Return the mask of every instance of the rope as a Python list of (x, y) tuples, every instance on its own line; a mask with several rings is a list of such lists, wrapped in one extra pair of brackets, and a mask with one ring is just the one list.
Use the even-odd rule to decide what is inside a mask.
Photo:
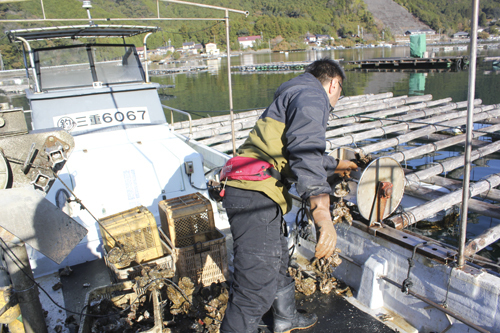
[(405, 152), (404, 151), (402, 152), (398, 152), (401, 153), (403, 156), (403, 160), (405, 167), (406, 170), (407, 168), (407, 160)]
[[(417, 178), (418, 182), (417, 183), (418, 185), (416, 189), (414, 190), (416, 190), (420, 189), (422, 181), (421, 180), (419, 176), (418, 177), (418, 173), (413, 173), (410, 175), (412, 175)], [(405, 175), (405, 179), (408, 184), (412, 183), (412, 181), (408, 180), (408, 179)]]

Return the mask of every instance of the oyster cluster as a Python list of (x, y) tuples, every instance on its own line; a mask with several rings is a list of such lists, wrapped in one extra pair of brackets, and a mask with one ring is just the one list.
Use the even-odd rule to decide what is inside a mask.
[(117, 296), (109, 298), (110, 295), (102, 295), (91, 300), (89, 308), (89, 314), (99, 316), (93, 319), (91, 333), (104, 332), (108, 333), (123, 332), (139, 332), (151, 330), (155, 325), (153, 298), (159, 296), (162, 316), (162, 333), (206, 332), (213, 333), (219, 332), (219, 328), (225, 313), (229, 296), (228, 288), (225, 283), (214, 283), (207, 287), (195, 286), (189, 277), (182, 277), (176, 285), (171, 280), (174, 276), (174, 272), (170, 269), (163, 269), (157, 266), (153, 267), (144, 266), (141, 272), (141, 276), (136, 277), (133, 289), (128, 292), (122, 292)]
[(340, 200), (336, 203), (334, 203), (332, 212), (333, 218), (333, 222), (335, 223), (339, 223), (345, 220), (348, 224), (352, 226), (353, 217), (352, 216), (349, 208), (348, 208), (343, 200)]
[(334, 268), (340, 265), (342, 261), (340, 257), (339, 258), (340, 249), (337, 248), (332, 256), (328, 258), (315, 259), (307, 266), (305, 271), (299, 267), (297, 268), (289, 267), (288, 272), (295, 280), (295, 286), (297, 291), (302, 293), (307, 296), (311, 295), (319, 289), (320, 292), (324, 294), (330, 294), (333, 290), (337, 294), (342, 294), (346, 293), (352, 296), (349, 287), (344, 288), (340, 288), (338, 282), (332, 275)]

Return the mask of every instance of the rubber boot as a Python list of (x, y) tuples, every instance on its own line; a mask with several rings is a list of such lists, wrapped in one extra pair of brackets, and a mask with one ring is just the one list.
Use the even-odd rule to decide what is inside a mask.
[(291, 283), (291, 284), (277, 291), (272, 307), (274, 318), (274, 322), (273, 329), (274, 333), (287, 333), (299, 329), (305, 329), (311, 327), (316, 323), (318, 318), (316, 314), (302, 314), (297, 312), (295, 304), (295, 283)]

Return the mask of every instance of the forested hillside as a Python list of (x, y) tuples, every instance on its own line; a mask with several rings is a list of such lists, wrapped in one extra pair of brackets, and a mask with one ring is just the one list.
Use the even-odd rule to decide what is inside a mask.
[[(325, 34), (335, 37), (351, 37), (356, 34), (359, 26), (368, 35), (379, 37), (382, 27), (375, 26), (373, 17), (362, 0), (242, 0), (238, 1), (220, 0), (200, 0), (202, 3), (249, 11), (250, 15), (246, 18), (243, 14), (230, 13), (230, 37), (232, 49), (238, 49), (237, 36), (262, 35), (266, 45), (277, 36), (281, 36), (285, 42), (298, 45), (302, 44), (304, 35), (308, 32), (315, 34)], [(148, 40), (150, 47), (165, 45), (169, 40), (173, 46), (180, 47), (185, 40), (200, 43), (216, 42), (220, 48), (225, 49), (225, 27), (223, 21), (133, 21), (124, 21), (119, 23), (132, 24), (160, 25), (163, 33), (152, 35)], [(93, 18), (153, 18), (157, 16), (157, 0), (93, 0), (91, 13)], [(160, 17), (191, 18), (224, 18), (224, 11), (196, 7), (160, 1)], [(44, 18), (40, 0), (31, 0), (0, 5), (0, 19), (23, 19)], [(43, 0), (46, 18), (86, 18), (87, 14), (79, 0)], [(9, 67), (22, 67), (20, 63), (13, 61), (17, 50), (4, 37), (0, 43), (0, 50), (4, 57), (4, 63)], [(3, 23), (2, 30), (33, 26), (40, 26), (40, 24)], [(83, 24), (86, 22), (63, 23), (44, 22), (48, 26), (52, 25)], [(140, 39), (136, 38), (130, 41), (139, 43)], [(95, 21), (100, 24), (107, 23)]]
[[(466, 0), (393, 0), (403, 6), (411, 13), (419, 18), (433, 29), (439, 31), (451, 34), (457, 31), (465, 31), (470, 30), (470, 21), (472, 14), (472, 0)], [(490, 20), (497, 20), (497, 25), (500, 21), (500, 0), (480, 0), (479, 25), (483, 27), (487, 26)]]
[[(391, 38), (391, 31), (375, 21), (364, 0), (196, 0), (201, 3), (249, 11), (250, 15), (246, 18), (243, 14), (230, 13), (231, 26), (230, 37), (232, 49), (238, 49), (237, 36), (262, 35), (265, 47), (280, 35), (284, 42), (296, 48), (304, 47), (303, 37), (306, 33), (331, 35), (338, 42), (340, 36), (345, 46), (363, 41), (357, 37), (358, 29), (363, 29), (364, 42), (371, 43), (380, 38), (383, 32), (387, 41)], [(152, 25), (159, 25), (163, 32), (152, 35), (148, 41), (150, 47), (155, 48), (170, 43), (179, 48), (183, 42), (190, 41), (201, 43), (216, 42), (221, 49), (225, 50), (225, 27), (223, 21), (137, 21), (112, 22), (112, 23)], [(471, 13), (471, 0), (395, 0), (432, 28), (450, 34), (459, 30), (468, 30)], [(91, 13), (93, 18), (157, 18), (157, 0), (93, 0)], [(159, 1), (161, 17), (178, 18), (223, 18), (224, 11), (196, 7)], [(29, 0), (24, 2), (0, 3), (0, 19), (37, 19), (44, 18), (40, 0)], [(46, 18), (87, 18), (87, 13), (82, 7), (82, 0), (43, 0)], [(6, 68), (19, 68), (23, 65), (18, 61), (19, 47), (9, 43), (5, 35), (0, 41), (0, 48)], [(489, 20), (500, 17), (500, 0), (481, 0), (481, 24), (484, 25)], [(82, 22), (0, 23), (2, 30), (39, 26), (86, 24)], [(139, 36), (128, 41), (137, 44), (142, 43)], [(96, 21), (99, 25), (108, 23)]]

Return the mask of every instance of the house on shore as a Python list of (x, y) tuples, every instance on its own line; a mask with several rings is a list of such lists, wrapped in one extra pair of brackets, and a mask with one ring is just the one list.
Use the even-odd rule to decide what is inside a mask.
[(462, 31), (461, 31), (454, 33), (452, 36), (452, 38), (457, 39), (465, 39), (469, 38), (469, 33)]
[(406, 36), (422, 34), (429, 35), (435, 35), (436, 33), (434, 30), (430, 29), (409, 29), (411, 30), (407, 30), (404, 35)]
[(247, 36), (243, 37), (238, 37), (238, 41), (240, 46), (240, 48), (244, 49), (249, 47), (253, 47), (258, 41), (262, 41), (262, 37), (260, 36)]
[(205, 44), (205, 51), (207, 55), (218, 55), (220, 54), (220, 50), (218, 49), (216, 44), (214, 43), (209, 43)]

